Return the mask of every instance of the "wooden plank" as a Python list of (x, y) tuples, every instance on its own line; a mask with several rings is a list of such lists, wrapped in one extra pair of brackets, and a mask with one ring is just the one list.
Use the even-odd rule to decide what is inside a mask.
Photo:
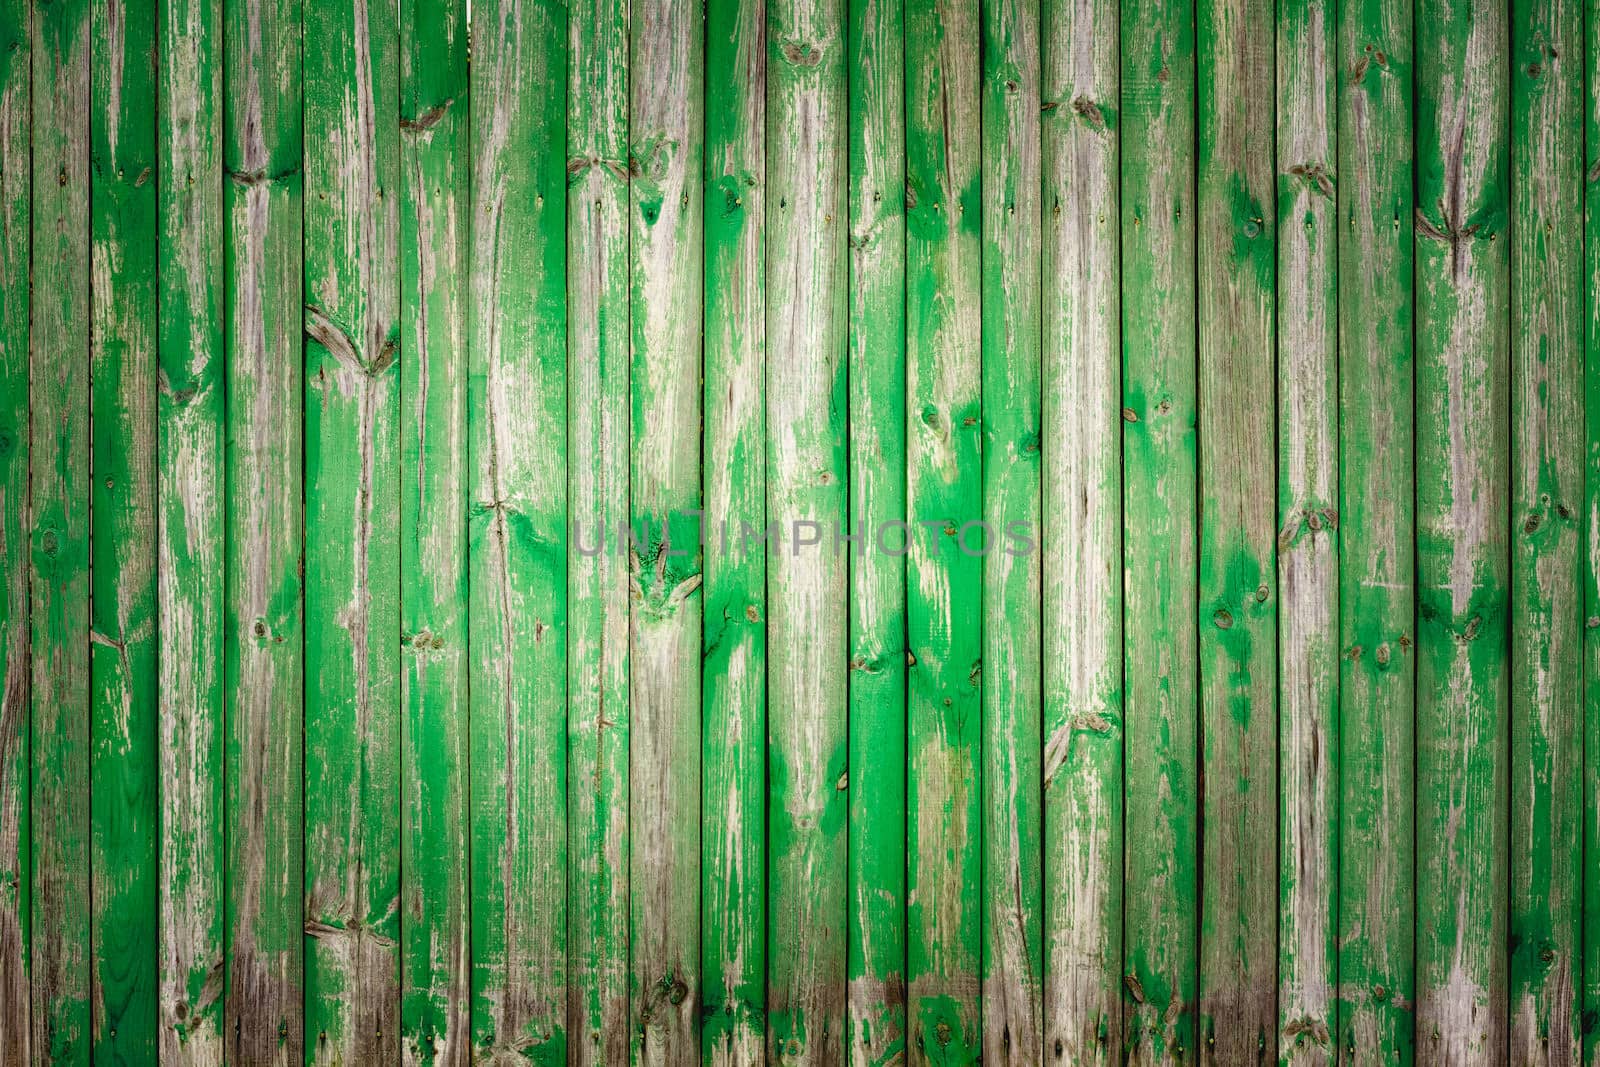
[(0, 698), (0, 1061), (21, 1063), (29, 1060), (31, 1028), (28, 963), (30, 903), (29, 852), (29, 726), (31, 663), (29, 531), (29, 319), (31, 228), (31, 128), (32, 4), (26, 0), (0, 1), (0, 279), (0, 445), (0, 570), (5, 589), (0, 594), (0, 655), (3, 659), (3, 694)]
[[(1071, 4), (1048, 0), (1043, 6), (1043, 216), (1018, 220), (1016, 241), (1043, 222), (1043, 422), (1021, 421), (989, 448), (1043, 449), (1043, 517), (1024, 500), (1006, 508), (1005, 520), (1028, 519), (1041, 535), (1043, 657), (1044, 923), (1043, 1052), (1047, 1062), (1108, 1065), (1122, 1060), (1124, 805), (1122, 398), (1119, 147), (1121, 115), (1117, 4)], [(998, 604), (987, 617), (1007, 620), (1030, 608)], [(1005, 376), (988, 372), (985, 394), (1004, 396)], [(994, 146), (990, 156), (1011, 154), (1004, 146)], [(1002, 261), (1014, 253), (996, 249)]]
[(33, 285), (30, 380), (32, 711), (31, 906), (32, 1047), (36, 1063), (88, 1063), (91, 1039), (90, 804), (86, 784), (90, 771), (90, 325), (89, 223), (92, 5), (86, 0), (37, 6), (33, 23), (32, 210)]
[(864, 524), (872, 539), (865, 555), (850, 565), (850, 661), (848, 747), (857, 757), (850, 768), (848, 829), (847, 950), (848, 998), (847, 1054), (851, 1063), (874, 1067), (903, 1062), (906, 1054), (906, 577), (907, 536), (892, 525), (906, 521), (905, 152), (904, 9), (900, 0), (851, 0), (848, 6), (847, 42), (849, 202), (848, 406), (851, 522)]
[(1443, 1063), (1494, 1062), (1507, 1050), (1507, 793), (1508, 387), (1509, 341), (1507, 209), (1508, 41), (1505, 9), (1450, 0), (1428, 0), (1417, 6), (1416, 435), (1418, 595), (1417, 770), (1417, 1037), (1420, 1059)]
[(90, 774), (87, 781), (93, 836), (91, 907), (93, 1043), (96, 1061), (147, 1062), (156, 1056), (158, 1008), (158, 842), (156, 506), (157, 286), (156, 3), (144, 0), (125, 4), (95, 4), (92, 16), (90, 229), (91, 309), (91, 491)]
[(1197, 527), (1194, 172), (1192, 154), (1166, 148), (1194, 143), (1195, 48), (1192, 5), (1131, 0), (1121, 11), (1122, 55), (1121, 263), (1123, 320), (1123, 528), (1126, 781), (1143, 785), (1126, 789), (1125, 884), (1136, 888), (1124, 902), (1124, 1030), (1130, 1061), (1140, 1065), (1190, 1061), (1197, 1051), (1198, 927), (1192, 906), (1199, 893), (1198, 818)]
[(636, 1064), (699, 1064), (700, 954), (700, 807), (701, 795), (700, 653), (702, 646), (701, 554), (699, 550), (701, 393), (699, 380), (703, 285), (703, 219), (704, 39), (700, 6), (687, 0), (644, 0), (630, 14), (631, 96), (630, 168), (631, 412), (630, 526), (637, 540), (630, 550), (630, 809), (631, 1055)]
[(464, 1064), (470, 1061), (470, 947), (468, 883), (470, 854), (467, 818), (468, 729), (465, 486), (467, 466), (467, 258), (470, 215), (466, 4), (461, 0), (408, 0), (400, 6), (399, 172), (400, 317), (400, 524), (402, 688), (401, 763), (400, 1050), (406, 1064)]
[(306, 40), (315, 42), (318, 59), (305, 65), (305, 558), (306, 664), (305, 720), (306, 1032), (313, 1063), (393, 1062), (399, 1055), (400, 647), (400, 550), (398, 226), (399, 170), (397, 5), (366, 0), (308, 0), (304, 10)]
[(1511, 516), (1510, 691), (1511, 871), (1509, 982), (1511, 1062), (1574, 1065), (1579, 1063), (1583, 769), (1581, 546), (1585, 449), (1582, 256), (1582, 6), (1570, 0), (1523, 0), (1512, 5), (1511, 264)]
[(759, 545), (746, 550), (740, 533), (766, 523), (766, 214), (767, 8), (764, 0), (712, 0), (707, 4), (706, 69), (720, 73), (706, 82), (704, 412), (704, 528), (708, 535), (703, 564), (705, 609), (702, 684), (704, 747), (701, 816), (702, 956), (705, 1004), (702, 1061), (714, 1064), (765, 1063), (767, 1020), (767, 763), (766, 554)]
[(1199, 198), (1198, 299), (1201, 528), (1199, 595), (1202, 756), (1202, 842), (1200, 1007), (1202, 1063), (1239, 1064), (1257, 1056), (1277, 1028), (1276, 995), (1276, 812), (1277, 702), (1276, 506), (1266, 487), (1275, 482), (1274, 352), (1275, 302), (1274, 64), (1273, 5), (1262, 0), (1206, 0), (1197, 11), (1199, 74), (1197, 189)]
[(1339, 16), (1338, 263), (1340, 481), (1337, 513), (1339, 626), (1338, 1020), (1334, 1035), (1343, 1063), (1408, 1065), (1413, 1059), (1414, 944), (1414, 699), (1416, 676), (1413, 426), (1413, 217), (1412, 158), (1412, 0), (1342, 0)]
[(478, 1062), (564, 1062), (567, 1048), (566, 775), (567, 388), (565, 238), (566, 216), (566, 8), (553, 0), (477, 2), (471, 36), (472, 226), (470, 271), (472, 340), (468, 406), (471, 496), (469, 528), (472, 850), (472, 1032)]
[(630, 443), (629, 206), (628, 8), (625, 0), (588, 0), (571, 5), (568, 110), (568, 370), (569, 509), (575, 526), (573, 551), (568, 558), (569, 635), (569, 872), (570, 964), (568, 1013), (572, 1061), (580, 1067), (603, 1067), (628, 1060), (629, 916), (629, 560), (619, 533), (628, 521)]
[[(1335, 183), (1338, 121), (1336, 82), (1338, 12), (1330, 0), (1284, 0), (1276, 12), (1277, 112), (1276, 147), (1277, 277), (1277, 587), (1280, 600), (1278, 702), (1278, 1001), (1275, 1045), (1279, 1063), (1322, 1067), (1336, 1062), (1334, 999), (1336, 985), (1339, 615), (1338, 544), (1338, 236)], [(1252, 773), (1258, 789), (1267, 785), (1260, 771)]]
[(221, 4), (220, 0), (167, 0), (161, 5), (157, 41), (157, 183), (159, 195), (157, 562), (159, 571), (160, 811), (160, 1061), (165, 1064), (219, 1067), (223, 1063), (222, 980), (225, 968), (223, 795), (226, 454), (223, 277)]
[(848, 213), (846, 44), (843, 0), (772, 0), (769, 9), (768, 145), (769, 219), (766, 408), (767, 432), (767, 515), (780, 543), (769, 550), (769, 862), (770, 889), (768, 1059), (823, 1064), (841, 1062), (844, 1042), (847, 839), (848, 563), (865, 542), (842, 542), (848, 524), (846, 416)]
[[(1582, 574), (1585, 617), (1583, 681), (1584, 730), (1584, 797), (1600, 796), (1600, 301), (1587, 294), (1600, 292), (1600, 200), (1594, 185), (1600, 178), (1600, 9), (1586, 3), (1584, 23), (1584, 273), (1584, 360), (1586, 443), (1585, 486), (1585, 535)], [(1600, 1064), (1600, 1026), (1589, 1025), (1590, 1019), (1600, 1021), (1600, 879), (1585, 868), (1582, 886), (1582, 955), (1580, 991), (1582, 1059), (1585, 1064)], [(1589, 803), (1584, 806), (1583, 847), (1585, 856), (1600, 856), (1600, 805)]]
[(285, 1066), (303, 1064), (304, 873), (302, 732), (294, 728), (303, 710), (302, 479), (302, 245), (301, 4), (296, 0), (224, 0), (224, 123), (227, 394), (227, 719), (227, 968), (224, 1030), (227, 1062)]
[(982, 562), (958, 550), (963, 526), (982, 517), (980, 293), (981, 270), (979, 5), (971, 0), (908, 7), (905, 19), (907, 103), (907, 511), (914, 528), (908, 560), (908, 917), (909, 1043), (914, 1063), (962, 1063), (979, 1057), (981, 1046), (979, 971), (982, 939), (981, 744)]
[[(1035, 542), (1040, 534), (1042, 337), (1041, 4), (1036, 0), (1000, 0), (980, 5), (982, 22), (981, 159), (982, 514), (985, 524), (961, 532), (963, 553), (981, 553), (983, 626), (981, 656), (988, 682), (982, 688), (982, 1050), (987, 1061), (1033, 1063), (1043, 1060), (1044, 904), (1042, 839), (1046, 819), (1042, 775), (1042, 567), (1036, 543), (1024, 546), (1011, 536), (1025, 529)], [(1109, 400), (1097, 414), (1116, 410)]]

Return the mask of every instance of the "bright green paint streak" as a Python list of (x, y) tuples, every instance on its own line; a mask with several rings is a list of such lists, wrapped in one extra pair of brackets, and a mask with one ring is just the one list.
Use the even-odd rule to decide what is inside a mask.
[(569, 560), (568, 746), (569, 750), (568, 836), (571, 849), (569, 879), (569, 1039), (574, 1063), (596, 1067), (625, 1061), (628, 1055), (629, 908), (628, 895), (629, 682), (628, 677), (629, 561), (616, 545), (616, 532), (628, 519), (629, 414), (628, 227), (628, 45), (626, 0), (582, 0), (569, 10), (568, 181), (568, 365), (569, 515), (580, 525)]
[(86, 0), (38, 6), (33, 23), (33, 297), (30, 380), (32, 709), (32, 1037), (35, 1062), (89, 1063), (91, 1032), (90, 811), (85, 783), (90, 772), (90, 598), (89, 175), (91, 6)]
[(466, 476), (466, 273), (470, 164), (468, 135), (466, 5), (458, 0), (409, 0), (401, 6), (399, 107), (400, 143), (400, 392), (400, 501), (402, 748), (400, 975), (401, 1050), (408, 1064), (462, 1063), (470, 1048), (467, 793), (468, 762), (466, 516), (462, 489)]
[[(765, 293), (765, 5), (755, 0), (713, 0), (707, 6), (707, 66), (727, 75), (706, 80), (704, 413), (706, 524), (702, 705), (704, 755), (701, 810), (702, 946), (705, 998), (702, 1060), (709, 1064), (761, 1063), (766, 1045), (766, 625), (766, 560), (761, 550), (741, 551), (738, 532), (766, 522), (765, 387), (766, 382)], [(722, 548), (722, 530), (732, 530), (730, 547)]]
[(95, 280), (92, 296), (92, 631), (90, 636), (92, 879), (95, 1012), (94, 1059), (97, 1063), (138, 1063), (152, 1060), (156, 1052), (158, 949), (153, 918), (157, 913), (157, 643), (155, 527), (156, 405), (156, 251), (155, 3), (94, 5), (91, 122), (91, 251)]
[[(906, 516), (905, 185), (905, 133), (903, 4), (878, 0), (851, 0), (847, 17), (849, 212), (850, 233), (848, 346), (850, 519), (873, 531)], [(871, 756), (852, 760), (849, 779), (847, 922), (848, 1013), (846, 1047), (852, 1061), (876, 1067), (904, 1061), (906, 1037), (906, 601), (905, 564), (895, 539), (887, 551), (876, 545), (850, 567), (849, 752)]]
[(1198, 995), (1197, 923), (1191, 904), (1198, 894), (1197, 642), (1196, 597), (1198, 536), (1196, 465), (1195, 220), (1192, 157), (1161, 148), (1193, 141), (1195, 66), (1192, 7), (1137, 1), (1122, 10), (1122, 160), (1121, 171), (1122, 301), (1131, 312), (1123, 320), (1123, 561), (1125, 596), (1126, 759), (1127, 789), (1124, 932), (1124, 1032), (1131, 1060), (1140, 1064), (1192, 1062), (1198, 1053), (1194, 1016)]
[(1340, 496), (1337, 514), (1339, 546), (1339, 926), (1337, 1046), (1344, 1063), (1407, 1065), (1413, 1061), (1414, 943), (1413, 856), (1416, 645), (1414, 531), (1412, 288), (1392, 281), (1413, 276), (1411, 0), (1341, 0), (1338, 133)]
[(1580, 1002), (1576, 992), (1581, 955), (1582, 792), (1582, 602), (1580, 562), (1583, 538), (1584, 404), (1582, 232), (1574, 223), (1582, 211), (1581, 46), (1583, 13), (1577, 0), (1523, 0), (1512, 5), (1512, 202), (1511, 517), (1511, 878), (1509, 983), (1512, 1061), (1578, 1062)]
[(304, 831), (301, 714), (303, 707), (302, 494), (303, 312), (302, 227), (301, 4), (295, 0), (224, 0), (224, 188), (227, 331), (227, 615), (224, 666), (227, 692), (226, 813), (227, 970), (224, 1031), (228, 1060), (286, 1067), (303, 1062)]
[(1497, 1057), (1506, 1042), (1507, 921), (1508, 503), (1508, 370), (1509, 360), (1507, 32), (1505, 10), (1452, 0), (1428, 0), (1417, 6), (1416, 436), (1418, 601), (1417, 752), (1417, 1046), (1445, 1063)]
[(979, 4), (959, 0), (946, 5), (909, 8), (906, 17), (907, 147), (907, 511), (913, 527), (907, 568), (908, 678), (908, 1045), (913, 1063), (966, 1063), (980, 1055), (981, 857), (982, 563), (957, 549), (962, 526), (982, 517), (981, 362), (980, 337)]
[(472, 1034), (476, 1057), (493, 1063), (517, 1058), (539, 1064), (565, 1063), (567, 1047), (566, 788), (567, 381), (565, 239), (566, 68), (563, 5), (502, 1), (474, 4), (471, 98), (472, 168), (471, 327), (468, 426), (471, 457), (469, 484), (472, 890)]

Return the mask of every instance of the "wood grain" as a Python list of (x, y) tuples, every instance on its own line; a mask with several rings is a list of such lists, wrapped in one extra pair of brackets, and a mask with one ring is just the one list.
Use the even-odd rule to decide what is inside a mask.
[[(1024, 499), (1006, 507), (1005, 522), (1023, 519), (1037, 528), (1039, 547), (1008, 566), (1039, 561), (1042, 574), (1042, 734), (1043, 844), (1043, 1052), (1048, 1062), (1112, 1064), (1122, 1056), (1124, 787), (1123, 405), (1119, 144), (1123, 120), (1116, 4), (1050, 3), (1042, 4), (1043, 202), (1016, 216), (1013, 240), (1020, 244), (1042, 222), (1042, 363), (1036, 378), (1012, 386), (1021, 393), (1043, 386), (1042, 421), (1027, 420), (987, 446), (992, 457), (1001, 448), (1043, 459), (1043, 513)], [(987, 371), (986, 408), (996, 422), (988, 395), (1007, 396), (1002, 373)], [(1027, 604), (997, 607), (1002, 618), (1022, 618)], [(1002, 292), (989, 301), (1003, 309), (1010, 297)], [(1014, 256), (997, 249), (1002, 264)]]
[(765, 1062), (768, 963), (767, 668), (767, 552), (744, 541), (742, 531), (763, 529), (767, 520), (767, 219), (768, 9), (763, 0), (715, 0), (707, 5), (707, 67), (728, 76), (706, 79), (705, 222), (706, 291), (703, 354), (705, 617), (702, 658), (703, 788), (701, 804), (702, 958), (705, 997), (702, 1060), (712, 1064), (749, 1064)]
[(498, 1), (474, 4), (471, 37), (472, 218), (470, 255), (469, 474), (470, 617), (472, 1028), (476, 1063), (564, 1062), (567, 1054), (567, 512), (566, 195), (565, 8), (555, 2)]
[(467, 473), (467, 282), (470, 173), (466, 5), (458, 0), (409, 0), (400, 7), (399, 135), (400, 477), (401, 668), (400, 949), (400, 1054), (405, 1064), (465, 1065), (471, 1063), (468, 792), (467, 589), (466, 505), (460, 491)]
[(630, 207), (628, 9), (624, 0), (588, 0), (571, 8), (568, 107), (568, 368), (569, 512), (574, 523), (573, 550), (568, 556), (569, 636), (569, 910), (570, 930), (568, 1019), (572, 1062), (590, 1067), (625, 1062), (629, 1053), (629, 561), (619, 537), (629, 518), (630, 409), (629, 234)]
[(1405, 283), (1413, 273), (1413, 14), (1410, 0), (1346, 1), (1340, 7), (1338, 177), (1339, 502), (1337, 512), (1339, 599), (1338, 1018), (1334, 1036), (1344, 1063), (1413, 1063), (1414, 958), (1415, 705), (1417, 666), (1415, 527), (1413, 289)]
[(1337, 1061), (1334, 1033), (1336, 966), (1339, 576), (1338, 565), (1339, 479), (1337, 141), (1339, 115), (1336, 102), (1337, 14), (1333, 4), (1311, 0), (1277, 6), (1276, 170), (1278, 229), (1277, 272), (1277, 584), (1279, 600), (1278, 752), (1279, 886), (1277, 1057), (1284, 1064), (1327, 1065)]
[(224, 0), (224, 216), (227, 399), (227, 552), (226, 713), (227, 970), (224, 979), (226, 1061), (287, 1067), (305, 1062), (303, 741), (304, 629), (302, 530), (303, 272), (303, 200), (301, 100), (302, 32), (299, 1)]

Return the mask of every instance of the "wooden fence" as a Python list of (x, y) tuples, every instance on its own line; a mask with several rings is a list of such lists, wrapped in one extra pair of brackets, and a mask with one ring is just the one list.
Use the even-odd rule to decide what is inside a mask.
[(1600, 0), (0, 0), (0, 1064), (1296, 1064), (1600, 1064), (1600, 300), (1600, 45)]

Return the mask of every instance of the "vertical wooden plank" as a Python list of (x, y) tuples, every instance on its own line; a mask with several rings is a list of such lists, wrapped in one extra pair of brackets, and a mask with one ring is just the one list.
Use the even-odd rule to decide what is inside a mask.
[(980, 1055), (981, 852), (981, 745), (982, 563), (958, 548), (965, 525), (981, 518), (981, 372), (980, 34), (977, 0), (942, 0), (907, 8), (905, 27), (907, 102), (907, 305), (908, 515), (914, 525), (908, 562), (908, 920), (909, 1038), (913, 1063), (963, 1063)]
[(569, 873), (570, 961), (568, 1013), (572, 1062), (583, 1067), (605, 1067), (628, 1059), (629, 903), (629, 675), (628, 671), (629, 561), (622, 533), (628, 521), (629, 463), (629, 130), (628, 7), (626, 0), (581, 0), (569, 10), (568, 171), (568, 374), (569, 507), (574, 529), (568, 572), (569, 618)]
[(472, 34), (471, 123), (473, 145), (471, 266), (472, 334), (468, 408), (472, 492), (469, 522), (472, 852), (472, 1029), (477, 1061), (559, 1063), (566, 1059), (566, 751), (567, 395), (565, 238), (566, 8), (554, 0), (492, 0), (475, 4)]
[[(1043, 5), (1043, 420), (989, 445), (1039, 449), (1042, 428), (1044, 479), (1042, 544), (1043, 602), (1044, 976), (1044, 1058), (1048, 1063), (1113, 1064), (1122, 1061), (1124, 737), (1123, 660), (1122, 346), (1119, 205), (1119, 134), (1125, 106), (1120, 99), (1119, 6), (1106, 0), (1089, 4), (1048, 2)], [(985, 397), (1003, 393), (1003, 376), (988, 373)], [(987, 617), (1010, 618), (1016, 610), (999, 604)], [(1040, 224), (1036, 217), (1020, 221), (1018, 235)], [(1007, 508), (1006, 521), (1024, 517), (1018, 508)]]
[(850, 661), (848, 747), (854, 757), (849, 779), (847, 926), (848, 1021), (847, 1053), (850, 1063), (871, 1067), (903, 1062), (906, 1055), (906, 575), (904, 557), (909, 547), (906, 530), (905, 157), (904, 4), (899, 0), (849, 0), (847, 36), (849, 203), (850, 230), (848, 352), (850, 508), (851, 524), (863, 524), (871, 539), (865, 554), (850, 560)]
[(1198, 11), (1199, 99), (1198, 173), (1199, 433), (1202, 524), (1199, 581), (1202, 759), (1201, 1062), (1234, 1065), (1260, 1057), (1276, 1029), (1276, 913), (1277, 599), (1274, 594), (1276, 506), (1265, 487), (1275, 484), (1274, 347), (1275, 307), (1274, 58), (1273, 5), (1262, 0), (1205, 0)]
[(155, 0), (107, 1), (93, 5), (91, 127), (91, 488), (90, 776), (74, 785), (90, 793), (91, 827), (94, 1060), (108, 1062), (148, 1062), (156, 1057), (158, 950), (157, 606), (155, 541), (157, 274)]
[[(1584, 5), (1584, 205), (1584, 364), (1586, 437), (1585, 490), (1585, 536), (1582, 572), (1585, 619), (1583, 676), (1584, 744), (1583, 788), (1585, 799), (1600, 796), (1600, 301), (1593, 294), (1600, 293), (1600, 199), (1595, 186), (1600, 180), (1600, 4), (1591, 1)], [(1600, 1028), (1589, 1020), (1600, 1022), (1600, 881), (1589, 864), (1583, 871), (1581, 928), (1583, 941), (1580, 989), (1582, 1060), (1587, 1065), (1600, 1064)], [(1584, 804), (1583, 847), (1585, 858), (1600, 856), (1600, 805), (1589, 802)]]
[(1508, 367), (1507, 113), (1509, 44), (1505, 8), (1449, 0), (1428, 0), (1417, 6), (1418, 60), (1416, 271), (1418, 646), (1417, 725), (1417, 1040), (1421, 1059), (1442, 1063), (1498, 1063), (1507, 1050), (1507, 797)]
[[(981, 659), (989, 679), (982, 689), (982, 1051), (989, 1062), (1040, 1062), (1043, 1046), (1043, 896), (1041, 837), (1045, 827), (1041, 758), (1042, 611), (1039, 536), (1041, 495), (1041, 91), (1041, 7), (1038, 0), (994, 0), (982, 4), (981, 141), (982, 525), (969, 525), (957, 547), (966, 555), (981, 554), (983, 619)], [(1011, 536), (1027, 530), (1026, 546)]]
[(767, 1024), (766, 887), (767, 878), (766, 555), (761, 545), (745, 545), (742, 530), (763, 528), (766, 521), (766, 214), (767, 8), (764, 0), (711, 0), (707, 5), (706, 69), (718, 73), (706, 81), (704, 406), (705, 618), (702, 683), (704, 754), (701, 812), (702, 946), (705, 998), (702, 1058), (708, 1064), (764, 1063)]
[(1340, 0), (1338, 181), (1339, 502), (1336, 517), (1340, 617), (1338, 859), (1338, 1020), (1335, 1037), (1342, 1063), (1408, 1065), (1413, 1059), (1414, 944), (1414, 689), (1416, 678), (1412, 312), (1413, 224), (1412, 151), (1413, 29), (1411, 0)]
[(470, 214), (466, 4), (461, 0), (406, 0), (400, 5), (399, 172), (400, 308), (400, 640), (402, 651), (400, 988), (401, 1053), (407, 1064), (466, 1064), (470, 1062), (469, 840), (467, 830), (468, 744), (466, 530), (467, 257)]
[(1576, 1065), (1579, 1061), (1582, 841), (1582, 606), (1580, 582), (1585, 437), (1582, 308), (1582, 10), (1573, 0), (1521, 0), (1512, 6), (1511, 426), (1511, 742), (1511, 874), (1509, 980), (1510, 1058), (1513, 1063)]
[(701, 4), (693, 0), (644, 0), (632, 10), (630, 53), (631, 457), (630, 526), (637, 541), (631, 546), (630, 703), (631, 1034), (633, 1062), (659, 1066), (700, 1063), (700, 803), (701, 799), (700, 653), (702, 648), (701, 556), (699, 538), (701, 432), (700, 345), (703, 287), (703, 218), (704, 40)]
[(1124, 904), (1124, 1026), (1130, 1061), (1139, 1065), (1191, 1061), (1197, 1050), (1198, 944), (1193, 902), (1199, 893), (1197, 723), (1197, 558), (1195, 198), (1193, 156), (1182, 147), (1194, 143), (1195, 46), (1192, 3), (1131, 0), (1122, 11), (1122, 127), (1121, 248), (1123, 320), (1123, 451), (1124, 667), (1126, 682), (1126, 782), (1126, 824), (1125, 884), (1133, 887)]
[(0, 279), (0, 443), (0, 561), (5, 589), (0, 594), (0, 654), (3, 664), (3, 693), (0, 697), (0, 1061), (22, 1063), (30, 1057), (29, 936), (30, 901), (29, 852), (30, 773), (29, 721), (31, 672), (30, 648), (29, 477), (29, 320), (31, 228), (31, 128), (32, 0), (0, 1)]
[(318, 1064), (392, 1062), (399, 1054), (399, 863), (400, 825), (399, 473), (400, 329), (398, 298), (398, 5), (367, 0), (307, 0), (305, 35), (316, 47), (316, 60), (305, 65), (305, 531), (306, 689), (305, 700), (306, 1032), (312, 1060)]
[(843, 0), (772, 0), (769, 7), (768, 151), (770, 242), (768, 259), (767, 514), (779, 541), (770, 553), (769, 789), (770, 971), (768, 1054), (772, 1061), (830, 1064), (842, 1061), (845, 1003), (848, 616), (847, 588), (849, 554), (866, 549), (864, 541), (847, 542), (847, 329), (848, 211), (846, 45)]
[(157, 529), (160, 725), (160, 1061), (165, 1064), (219, 1067), (223, 1063), (222, 982), (225, 967), (223, 797), (225, 558), (225, 404), (222, 179), (222, 5), (220, 0), (162, 0), (157, 41), (158, 321), (158, 492)]
[(302, 565), (302, 213), (301, 4), (296, 0), (224, 0), (224, 123), (227, 394), (227, 721), (226, 786), (227, 896), (226, 1059), (232, 1063), (295, 1065), (304, 1063), (302, 978), (304, 932), (302, 715), (304, 679)]
[[(1275, 1045), (1279, 1063), (1327, 1066), (1338, 1059), (1333, 1039), (1336, 970), (1338, 701), (1338, 419), (1336, 154), (1338, 122), (1336, 80), (1338, 12), (1330, 0), (1283, 0), (1276, 13), (1277, 113), (1276, 134), (1277, 292), (1277, 585), (1281, 606), (1277, 643), (1281, 666), (1278, 678), (1278, 1002)], [(1262, 771), (1251, 771), (1254, 789), (1270, 785)]]
[(91, 3), (87, 0), (38, 5), (33, 25), (33, 227), (33, 289), (30, 378), (32, 709), (32, 1046), (37, 1063), (88, 1063), (91, 1038), (90, 800), (87, 785), (90, 768), (90, 484), (90, 289), (89, 256), (90, 225)]

